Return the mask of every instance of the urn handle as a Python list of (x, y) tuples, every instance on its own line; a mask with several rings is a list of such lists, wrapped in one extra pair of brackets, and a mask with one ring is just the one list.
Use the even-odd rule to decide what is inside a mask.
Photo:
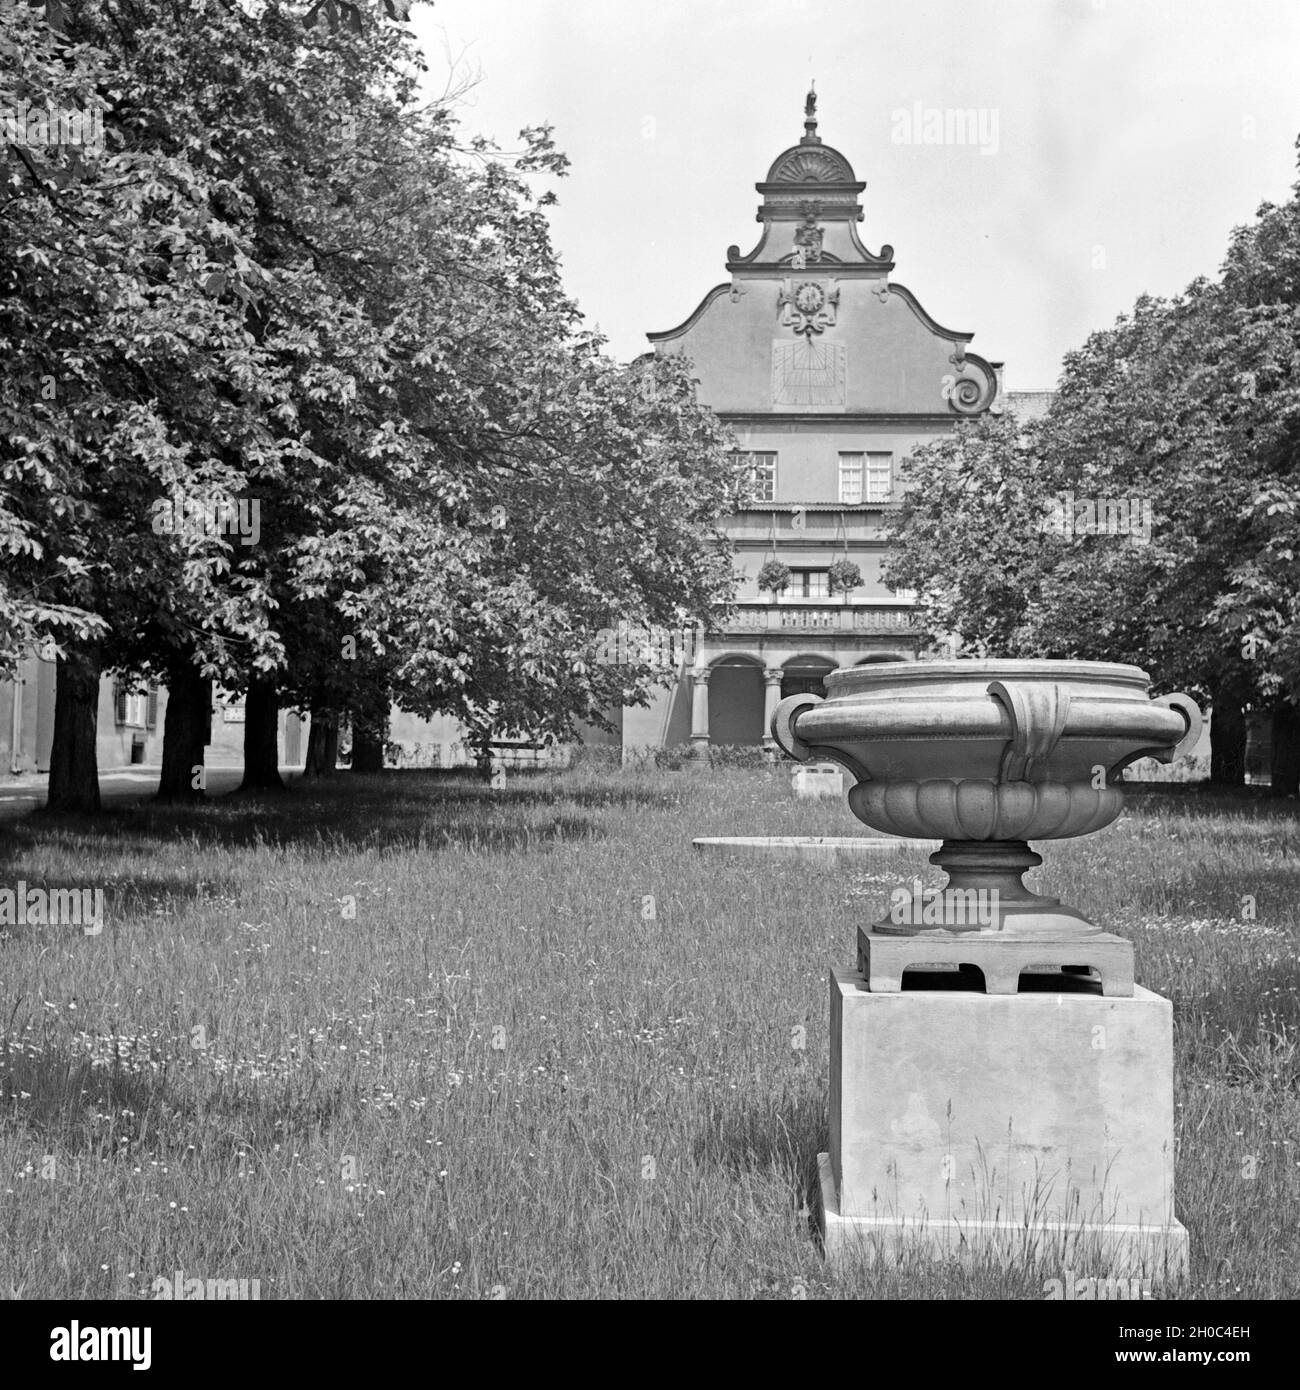
[(1037, 782), (1045, 780), (1047, 764), (1065, 728), (1071, 702), (1069, 693), (1061, 685), (994, 680), (987, 688), (987, 692), (1001, 703), (1011, 718), (1012, 736), (1005, 746), (999, 771), (998, 782)]
[(823, 697), (809, 693), (788, 696), (780, 701), (773, 713), (770, 727), (772, 735), (783, 750), (794, 759), (807, 762), (815, 756), (809, 745), (799, 738), (795, 732), (795, 726), (799, 716), (802, 712), (823, 702)]
[(1196, 703), (1185, 693), (1179, 692), (1157, 698), (1153, 703), (1175, 710), (1183, 715), (1187, 726), (1183, 736), (1170, 752), (1169, 760), (1182, 756), (1191, 752), (1199, 740), (1202, 732), (1203, 718), (1200, 710)]

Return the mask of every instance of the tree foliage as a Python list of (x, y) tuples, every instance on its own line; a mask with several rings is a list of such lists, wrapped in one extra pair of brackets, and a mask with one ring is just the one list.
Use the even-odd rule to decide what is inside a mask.
[[(1046, 417), (1022, 427), (1008, 415), (959, 424), (954, 434), (917, 451), (904, 467), (910, 487), (894, 528), (897, 549), (886, 582), (921, 590), (920, 611), (930, 635), (955, 634), (969, 651), (1004, 656), (1055, 656), (1135, 662), (1150, 669), (1163, 686), (1184, 685), (1209, 696), (1230, 686), (1254, 701), (1293, 697), (1300, 688), (1300, 577), (1296, 549), (1300, 291), (1300, 206), (1294, 198), (1282, 208), (1263, 207), (1256, 223), (1235, 233), (1220, 279), (1197, 281), (1173, 301), (1142, 297), (1131, 311), (1066, 357), (1058, 391)], [(1130, 525), (1099, 534), (1080, 527), (1085, 503), (1126, 503)], [(1069, 528), (1052, 525), (1072, 504), (1080, 511)]]
[[(237, 5), (219, 0), (83, 0), (63, 6), (56, 26), (39, 9), (0, 10), (5, 101), (101, 110), (105, 143), (101, 150), (25, 149), (9, 165), (0, 215), (0, 321), (6, 442), (0, 455), (1, 662), (43, 643), (64, 654), (93, 645), (106, 667), (135, 675), (197, 670), (231, 688), (271, 684), (288, 703), (373, 716), (393, 694), (412, 712), (456, 714), (485, 737), (494, 727), (564, 732), (613, 704), (644, 698), (655, 669), (599, 663), (600, 631), (617, 623), (681, 625), (729, 594), (730, 564), (722, 528), (731, 471), (721, 428), (697, 402), (686, 363), (614, 364), (564, 291), (537, 182), (565, 172), (548, 127), (524, 130), (516, 157), (461, 137), (450, 106), (421, 102), (422, 63), (398, 5)], [(221, 525), (158, 526), (159, 515), (217, 518), (242, 505), (257, 517), (255, 544)]]

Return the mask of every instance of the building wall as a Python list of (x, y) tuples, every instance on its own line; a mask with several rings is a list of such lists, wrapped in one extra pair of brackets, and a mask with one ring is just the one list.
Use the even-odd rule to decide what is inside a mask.
[(621, 712), (622, 746), (629, 749), (640, 749), (648, 747), (673, 747), (686, 743), (690, 737), (691, 714), (691, 679), (684, 670), (677, 674), (667, 687), (659, 687), (652, 691), (648, 708), (625, 706)]
[(915, 446), (938, 439), (952, 430), (952, 420), (923, 421), (908, 423), (869, 420), (776, 420), (760, 422), (744, 417), (726, 416), (740, 450), (777, 453), (775, 501), (835, 503), (839, 498), (839, 453), (844, 452), (888, 452), (893, 455), (894, 501), (903, 495), (899, 480), (901, 463)]
[(21, 709), (22, 685), (14, 680), (5, 680), (0, 685), (0, 775), (20, 770), (21, 748), (15, 751), (14, 744), (13, 717), (15, 701)]
[(1057, 392), (1053, 390), (1039, 390), (1037, 391), (1007, 391), (1005, 398), (1006, 406), (1022, 424), (1044, 417), (1048, 412)]
[[(774, 372), (780, 372), (776, 351), (792, 349), (795, 363), (805, 354), (838, 350), (844, 363), (842, 400), (800, 405), (800, 413), (826, 415), (861, 413), (922, 415), (948, 413), (943, 380), (959, 372), (952, 360), (958, 335), (951, 336), (924, 321), (929, 317), (909, 293), (889, 286), (882, 297), (883, 278), (838, 278), (835, 264), (798, 271), (775, 271), (771, 278), (737, 282), (735, 295), (725, 286), (709, 293), (679, 335), (657, 343), (662, 352), (686, 354), (693, 362), (701, 401), (720, 411), (773, 413), (789, 409), (773, 401)], [(838, 292), (835, 321), (803, 342), (783, 322), (779, 300), (784, 287), (813, 279), (831, 293)]]
[(48, 768), (48, 755), (53, 733), (54, 689), (54, 665), (32, 656), (20, 662), (14, 678), (0, 682), (0, 773), (31, 772)]
[[(890, 512), (883, 508), (810, 509), (800, 512), (791, 507), (746, 511), (733, 517), (727, 528), (735, 549), (733, 566), (740, 578), (735, 596), (739, 602), (773, 601), (769, 593), (758, 588), (758, 575), (765, 561), (774, 558), (792, 568), (823, 568), (846, 554), (861, 570), (864, 583), (849, 596), (847, 601), (893, 602), (894, 594), (880, 576), (888, 551), (886, 532)], [(797, 603), (793, 594), (775, 599), (777, 605)], [(845, 598), (837, 596), (833, 602), (846, 602)]]
[[(19, 663), (15, 679), (0, 681), (0, 775), (46, 773), (49, 769), (54, 726), (56, 665), (32, 655)], [(167, 700), (166, 686), (158, 687), (151, 721), (147, 700), (138, 702), (143, 708), (128, 707), (126, 722), (118, 723), (117, 682), (107, 675), (101, 679), (96, 712), (96, 753), (100, 771), (137, 765), (158, 766), (162, 759)], [(205, 764), (210, 767), (243, 765), (244, 724), (242, 720), (242, 701), (214, 693), (210, 741), (205, 750)], [(294, 711), (280, 711), (279, 748), (282, 768), (300, 767), (305, 756), (307, 725)], [(18, 707), (15, 722), (15, 693)], [(228, 720), (227, 710), (236, 716)]]
[[(101, 678), (97, 712), (96, 749), (100, 769), (121, 767), (136, 764), (156, 765), (161, 764), (166, 703), (166, 689), (160, 686), (156, 698), (156, 714), (153, 724), (148, 723), (148, 697), (131, 703), (143, 705), (144, 710), (129, 709), (128, 714), (131, 722), (118, 724), (116, 718), (116, 682), (111, 678)], [(48, 760), (41, 769), (48, 770)], [(139, 752), (133, 755), (133, 748)]]

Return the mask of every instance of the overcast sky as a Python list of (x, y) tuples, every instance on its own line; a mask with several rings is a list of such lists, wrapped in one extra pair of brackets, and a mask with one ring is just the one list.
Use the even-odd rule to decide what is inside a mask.
[[(908, 287), (940, 325), (975, 334), (973, 350), (1006, 364), (1009, 390), (1054, 385), (1064, 353), (1131, 306), (1138, 293), (1175, 294), (1197, 275), (1218, 272), (1231, 228), (1251, 220), (1262, 200), (1284, 201), (1295, 181), (1295, 140), (1300, 131), (1300, 4), (1287, 0), (745, 0), (440, 0), (412, 12), (431, 64), (430, 86), (441, 91), (450, 59), (480, 78), (460, 109), (465, 129), (515, 147), (521, 126), (551, 122), (573, 169), (558, 185), (552, 224), (569, 291), (623, 360), (646, 350), (645, 332), (677, 326), (719, 282), (731, 242), (747, 254), (758, 240), (755, 188), (776, 155), (802, 135), (804, 93), (815, 77), (821, 137), (844, 154), (866, 185), (859, 235), (870, 249), (893, 245), (896, 282)], [(924, 144), (916, 112), (979, 111), (982, 139), (966, 144)]]

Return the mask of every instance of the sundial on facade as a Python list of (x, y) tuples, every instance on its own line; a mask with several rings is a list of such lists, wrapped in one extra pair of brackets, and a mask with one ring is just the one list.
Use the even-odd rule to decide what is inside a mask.
[(774, 405), (793, 406), (845, 405), (847, 356), (844, 345), (806, 337), (801, 340), (777, 340), (773, 343), (772, 366), (772, 394)]

